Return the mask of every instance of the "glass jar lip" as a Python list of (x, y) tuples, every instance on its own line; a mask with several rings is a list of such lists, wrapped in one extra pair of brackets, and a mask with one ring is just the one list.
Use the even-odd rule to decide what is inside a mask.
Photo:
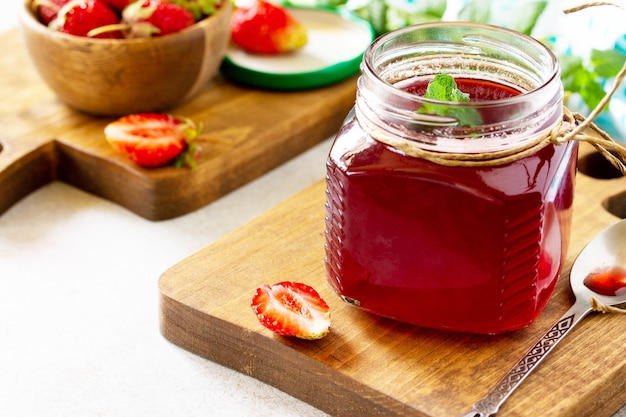
[(462, 107), (484, 108), (496, 105), (514, 105), (519, 102), (531, 99), (535, 96), (540, 95), (549, 87), (556, 78), (560, 78), (560, 65), (556, 56), (547, 46), (530, 36), (510, 29), (488, 24), (471, 22), (454, 21), (452, 22), (431, 22), (404, 27), (382, 35), (372, 42), (365, 52), (362, 61), (362, 72), (366, 71), (373, 76), (373, 80), (381, 87), (388, 92), (407, 100), (425, 103), (442, 103), (442, 101), (426, 98), (405, 91), (383, 80), (375, 70), (372, 65), (373, 54), (379, 49), (380, 45), (399, 35), (417, 30), (434, 28), (455, 27), (473, 28), (485, 30), (495, 33), (504, 33), (521, 38), (535, 45), (546, 54), (552, 67), (552, 71), (541, 84), (529, 91), (522, 91), (519, 95), (493, 100), (484, 100), (473, 102), (446, 102), (446, 105)]

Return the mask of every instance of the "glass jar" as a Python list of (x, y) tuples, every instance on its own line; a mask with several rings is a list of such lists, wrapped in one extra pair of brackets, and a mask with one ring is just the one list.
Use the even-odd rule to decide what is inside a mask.
[[(554, 289), (568, 246), (577, 155), (575, 140), (559, 146), (543, 140), (563, 120), (563, 92), (558, 61), (546, 46), (523, 34), (496, 27), (471, 23), (450, 22), (413, 26), (391, 32), (377, 39), (364, 54), (355, 105), (335, 138), (327, 160), (326, 270), (328, 283), (344, 301), (376, 314), (425, 327), (475, 333), (494, 334), (520, 329), (532, 323), (545, 306)], [(470, 94), (470, 102), (445, 104), (422, 97), (428, 81), (441, 72), (454, 76), (460, 90)], [(470, 125), (465, 125), (458, 112), (472, 112), (481, 116)], [(438, 115), (428, 114), (434, 106), (454, 110)]]

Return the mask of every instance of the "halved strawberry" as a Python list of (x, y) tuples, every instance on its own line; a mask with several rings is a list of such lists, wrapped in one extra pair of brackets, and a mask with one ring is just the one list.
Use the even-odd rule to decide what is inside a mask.
[(284, 336), (293, 336), (304, 339), (319, 339), (329, 334), (330, 322), (330, 308), (314, 288), (308, 285), (300, 283), (286, 281), (271, 285), (263, 284), (256, 291), (251, 302), (251, 307), (262, 325), (275, 332)]
[(231, 38), (236, 45), (249, 52), (263, 54), (278, 54), (293, 51), (304, 47), (308, 41), (307, 31), (303, 25), (298, 21), (284, 8), (264, 0), (251, 0), (242, 5), (238, 4), (231, 17)]
[(192, 121), (166, 114), (154, 113), (142, 113), (125, 116), (107, 125), (104, 130), (105, 137), (114, 149), (126, 156), (139, 165), (146, 167), (157, 167), (177, 159), (177, 165), (187, 164), (194, 167), (197, 150), (194, 140), (201, 131), (201, 127), (197, 128)]

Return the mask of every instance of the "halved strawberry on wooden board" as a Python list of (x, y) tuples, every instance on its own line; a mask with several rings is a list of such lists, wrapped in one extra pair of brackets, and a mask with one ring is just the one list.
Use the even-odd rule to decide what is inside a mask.
[(303, 283), (284, 281), (272, 285), (266, 284), (261, 285), (256, 291), (251, 302), (252, 309), (261, 324), (274, 332), (284, 336), (293, 336), (299, 338), (312, 340), (321, 338), (329, 334), (330, 324), (330, 308), (315, 289), (308, 285)]
[(108, 124), (104, 130), (105, 137), (114, 149), (137, 164), (146, 167), (158, 167), (174, 161), (175, 166), (188, 165), (195, 168), (195, 161), (198, 155), (198, 148), (194, 141), (201, 131), (203, 127), (197, 127), (191, 120), (167, 114), (153, 113), (142, 113), (125, 116)]

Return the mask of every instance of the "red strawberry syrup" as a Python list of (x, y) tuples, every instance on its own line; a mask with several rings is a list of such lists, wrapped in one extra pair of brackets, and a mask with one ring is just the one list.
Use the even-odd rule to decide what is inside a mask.
[(586, 277), (583, 282), (587, 287), (598, 294), (608, 296), (618, 296), (626, 294), (626, 268), (618, 266), (611, 267), (605, 268), (593, 272)]
[[(367, 135), (353, 118), (344, 125), (336, 138), (327, 163), (327, 199), (326, 266), (329, 285), (348, 302), (380, 315), (426, 327), (489, 334), (506, 332), (528, 326), (543, 309), (553, 291), (564, 257), (569, 237), (568, 218), (571, 214), (577, 150), (575, 144), (545, 147), (535, 154), (505, 165), (479, 168), (449, 167), (405, 155)], [(497, 99), (518, 94), (515, 90), (498, 84), (472, 80), (456, 79), (459, 89), (469, 93), (472, 101)], [(406, 87), (407, 91), (423, 94), (425, 83)], [(482, 112), (483, 120), (495, 116)]]

